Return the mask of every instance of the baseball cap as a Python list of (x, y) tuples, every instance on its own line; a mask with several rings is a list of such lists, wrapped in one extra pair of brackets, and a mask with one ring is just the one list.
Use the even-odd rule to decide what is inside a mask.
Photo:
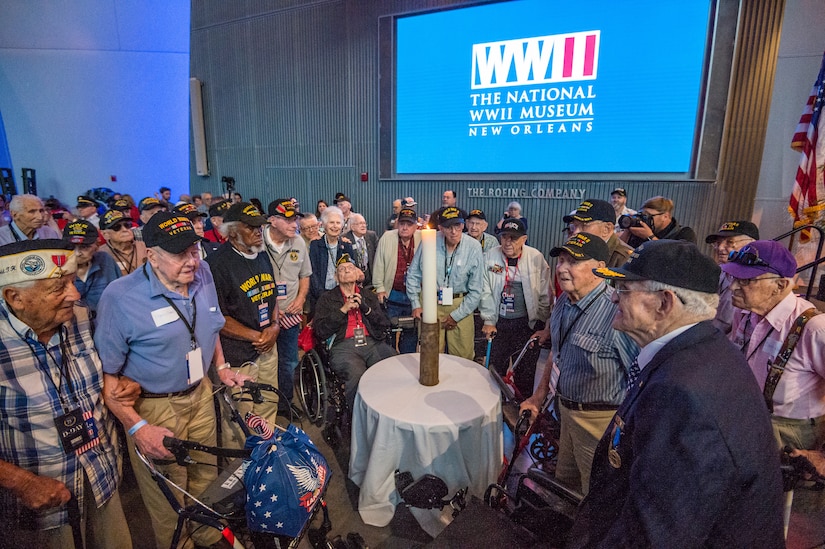
[(123, 211), (129, 211), (131, 208), (127, 200), (123, 199), (117, 199), (112, 205), (112, 209)]
[(695, 244), (685, 241), (664, 239), (645, 242), (634, 250), (625, 264), (616, 268), (606, 267), (592, 270), (596, 275), (606, 279), (631, 281), (650, 280), (681, 288), (707, 293), (717, 293), (719, 283), (720, 269), (712, 259), (701, 252)]
[(411, 208), (417, 205), (417, 203), (414, 199), (413, 197), (407, 197), (401, 200), (401, 207), (404, 208)]
[(562, 246), (551, 249), (549, 255), (552, 257), (558, 257), (562, 252), (566, 251), (576, 260), (582, 260), (593, 259), (599, 261), (608, 261), (610, 254), (608, 246), (602, 238), (589, 233), (581, 232), (568, 239)]
[(258, 227), (268, 224), (265, 218), (256, 206), (248, 202), (240, 202), (232, 205), (224, 212), (223, 217), (224, 222), (241, 222), (251, 226)]
[(350, 263), (355, 264), (354, 260), (352, 258), (349, 253), (344, 253), (337, 259), (336, 264), (336, 268), (341, 265), (345, 263)]
[(336, 193), (333, 203), (336, 204), (341, 201), (346, 201), (351, 203), (351, 201), (349, 197), (340, 191), (339, 193)]
[(77, 208), (88, 207), (98, 207), (99, 203), (95, 200), (86, 196), (82, 195), (77, 197)]
[(410, 221), (417, 224), (417, 215), (414, 209), (408, 208), (402, 208), (399, 213), (397, 218), (397, 222), (406, 221)]
[(742, 221), (730, 221), (723, 223), (717, 232), (706, 237), (705, 242), (710, 243), (714, 242), (717, 238), (725, 238), (733, 236), (747, 236), (757, 240), (759, 239), (759, 232), (757, 227), (753, 222), (741, 220)]
[(73, 244), (61, 239), (38, 239), (13, 242), (0, 247), (0, 286), (4, 286), (29, 281), (58, 278), (76, 271), (76, 260), (73, 249)]
[(87, 221), (83, 220), (77, 220), (67, 223), (63, 230), (63, 239), (73, 245), (90, 245), (95, 243), (98, 238), (98, 231), (96, 227)]
[(618, 187), (611, 192), (611, 196), (615, 194), (621, 195), (626, 197), (627, 195), (626, 191), (624, 188)]
[(151, 197), (146, 197), (139, 202), (138, 209), (142, 212), (149, 209), (164, 208), (164, 207), (157, 198)]
[(483, 211), (479, 209), (474, 209), (469, 212), (467, 219), (474, 218), (480, 219), (486, 221), (486, 217)]
[(574, 221), (584, 222), (601, 221), (616, 224), (616, 214), (612, 205), (606, 201), (595, 199), (585, 199), (571, 215), (562, 217), (565, 223), (570, 223)]
[(446, 227), (461, 223), (464, 223), (464, 218), (462, 217), (462, 213), (457, 207), (447, 207), (442, 210), (439, 216), (438, 225)]
[(515, 235), (519, 237), (524, 236), (527, 234), (526, 228), (522, 219), (510, 218), (505, 220), (500, 229), (499, 233), (507, 233)]
[(190, 220), (181, 214), (163, 211), (156, 214), (143, 226), (142, 233), (144, 242), (147, 247), (153, 247), (158, 246), (168, 252), (175, 254), (181, 253), (195, 243), (200, 241), (201, 237), (197, 235)]
[(184, 202), (176, 206), (172, 209), (172, 212), (180, 214), (192, 220), (197, 217), (206, 217), (207, 214), (198, 210), (193, 204)]
[(302, 217), (304, 215), (295, 210), (295, 206), (291, 199), (287, 198), (280, 198), (268, 204), (268, 216), (278, 216), (290, 220), (296, 217)]
[(231, 205), (231, 201), (224, 199), (216, 202), (211, 205), (209, 209), (209, 217), (222, 217)]
[(104, 213), (100, 220), (100, 229), (107, 230), (113, 226), (120, 222), (132, 222), (131, 218), (127, 216), (121, 211), (113, 209), (109, 209)]
[(743, 279), (750, 279), (769, 272), (774, 273), (786, 278), (791, 278), (795, 276), (797, 267), (797, 261), (791, 252), (779, 242), (771, 240), (757, 240), (742, 247), (739, 251), (731, 252), (728, 262), (721, 267), (724, 272), (736, 278)]

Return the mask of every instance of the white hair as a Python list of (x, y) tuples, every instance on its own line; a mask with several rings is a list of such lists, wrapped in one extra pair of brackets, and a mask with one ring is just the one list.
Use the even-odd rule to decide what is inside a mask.
[(329, 218), (334, 215), (339, 217), (342, 224), (344, 221), (344, 215), (341, 209), (336, 206), (328, 206), (321, 214), (320, 220), (322, 224), (326, 224)]
[(709, 293), (692, 290), (650, 280), (646, 280), (641, 282), (646, 290), (657, 291), (668, 290), (675, 294), (683, 304), (686, 313), (693, 316), (704, 319), (711, 319), (715, 317), (719, 301), (719, 295), (716, 293)]
[(521, 213), (522, 208), (520, 203), (516, 201), (513, 201), (508, 204), (507, 209), (514, 208), (518, 209)]
[(25, 207), (24, 205), (26, 201), (35, 200), (42, 204), (42, 200), (38, 197), (34, 195), (30, 194), (20, 194), (18, 195), (14, 195), (11, 200), (8, 207), (10, 212), (20, 213), (20, 212), (24, 211)]

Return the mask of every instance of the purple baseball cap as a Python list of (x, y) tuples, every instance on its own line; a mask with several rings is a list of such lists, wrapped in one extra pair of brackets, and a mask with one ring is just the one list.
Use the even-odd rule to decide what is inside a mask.
[(736, 252), (732, 252), (728, 262), (720, 266), (724, 272), (738, 279), (751, 279), (766, 273), (774, 273), (786, 278), (791, 278), (795, 276), (797, 267), (796, 259), (788, 249), (779, 242), (771, 240), (757, 240), (748, 244)]

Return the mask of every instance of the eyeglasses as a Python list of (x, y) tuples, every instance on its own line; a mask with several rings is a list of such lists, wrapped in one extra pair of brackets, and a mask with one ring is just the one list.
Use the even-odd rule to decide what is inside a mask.
[(132, 224), (131, 222), (122, 222), (114, 225), (110, 228), (112, 230), (116, 232), (118, 232), (124, 229), (124, 228), (130, 230), (131, 230)]
[(734, 263), (746, 266), (759, 266), (767, 268), (778, 274), (781, 274), (777, 270), (764, 260), (760, 258), (756, 249), (749, 246), (737, 251), (731, 251), (728, 256), (728, 261)]
[(736, 245), (737, 243), (748, 239), (749, 237), (744, 236), (742, 237), (729, 238), (723, 239), (719, 239), (711, 243), (712, 247), (717, 248), (725, 247), (730, 248)]
[(751, 283), (766, 280), (785, 278), (780, 276), (775, 276), (759, 278), (742, 279), (730, 276), (731, 281), (737, 283), (741, 287), (748, 287)]

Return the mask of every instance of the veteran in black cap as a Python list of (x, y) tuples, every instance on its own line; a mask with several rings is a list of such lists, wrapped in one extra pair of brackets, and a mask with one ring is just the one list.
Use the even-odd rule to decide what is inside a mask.
[(100, 203), (93, 199), (85, 195), (77, 196), (76, 210), (79, 218), (86, 220), (93, 224), (95, 227), (99, 227), (98, 207), (100, 207)]
[(586, 199), (579, 205), (575, 211), (563, 218), (564, 222), (568, 224), (568, 229), (571, 236), (584, 231), (599, 236), (607, 243), (610, 255), (607, 261), (607, 267), (617, 267), (625, 263), (633, 249), (619, 239), (615, 232), (616, 215), (612, 206), (606, 201), (595, 199)]
[(93, 321), (96, 314), (97, 306), (102, 293), (109, 283), (121, 276), (121, 271), (111, 255), (99, 250), (98, 238), (100, 233), (92, 224), (84, 220), (70, 221), (63, 229), (63, 239), (74, 247), (77, 269), (74, 284), (80, 295), (80, 302), (88, 307), (92, 313), (91, 317)]
[(594, 273), (615, 283), (614, 301), (618, 306), (612, 326), (631, 336), (642, 348), (631, 372), (631, 387), (597, 447), (593, 463), (589, 493), (580, 506), (566, 547), (745, 547), (784, 548), (782, 484), (769, 416), (763, 398), (743, 356), (710, 322), (715, 313), (719, 267), (691, 242), (660, 240), (640, 244), (625, 265), (617, 269), (597, 268)]
[(205, 238), (211, 242), (221, 243), (225, 242), (225, 238), (220, 233), (220, 226), (223, 221), (223, 216), (232, 204), (231, 201), (223, 199), (212, 203), (209, 209), (209, 225), (211, 226), (205, 228)]
[[(198, 465), (178, 466), (162, 443), (165, 436), (190, 439), (205, 445), (214, 445), (216, 438), (215, 416), (209, 372), (227, 386), (242, 384), (245, 377), (228, 367), (218, 335), (224, 324), (211, 271), (199, 256), (196, 244), (200, 239), (187, 217), (164, 211), (155, 214), (142, 229), (149, 261), (133, 272), (111, 283), (104, 291), (99, 304), (95, 341), (103, 364), (105, 395), (119, 376), (129, 376), (141, 385), (141, 396), (133, 406), (120, 406), (107, 403), (126, 429), (131, 461), (142, 497), (151, 518), (157, 547), (170, 546), (177, 519), (169, 510), (169, 503), (135, 452), (135, 447), (152, 460), (170, 460), (156, 465), (161, 473), (178, 478), (196, 498), (216, 477), (215, 460), (206, 454), (197, 456)], [(191, 534), (197, 544), (208, 547), (221, 539), (220, 533), (211, 529), (197, 529)]]
[(612, 298), (614, 290), (592, 271), (604, 267), (609, 256), (607, 244), (598, 236), (583, 231), (571, 237), (561, 246), (551, 249), (550, 256), (556, 258), (555, 276), (562, 293), (553, 309), (548, 326), (537, 334), (540, 344), (551, 338), (553, 365), (546, 368), (541, 382), (535, 393), (521, 405), (522, 410), (529, 410), (534, 418), (549, 393), (552, 370), (557, 368), (560, 374), (555, 388), (560, 412), (561, 429), (556, 478), (571, 488), (586, 493), (590, 482), (590, 470), (596, 445), (625, 395), (629, 368), (638, 352), (638, 347), (628, 336), (610, 328), (616, 305)]
[(216, 242), (212, 242), (205, 238), (204, 219), (208, 214), (197, 209), (193, 204), (184, 202), (172, 208), (172, 212), (185, 216), (190, 220), (197, 235), (201, 237), (201, 241), (197, 244), (202, 259), (205, 259), (207, 255), (217, 250), (220, 244)]
[(498, 241), (496, 237), (486, 232), (488, 226), (488, 222), (485, 213), (480, 209), (473, 209), (468, 214), (465, 223), (467, 234), (476, 239), (481, 245), (484, 252), (498, 246)]

